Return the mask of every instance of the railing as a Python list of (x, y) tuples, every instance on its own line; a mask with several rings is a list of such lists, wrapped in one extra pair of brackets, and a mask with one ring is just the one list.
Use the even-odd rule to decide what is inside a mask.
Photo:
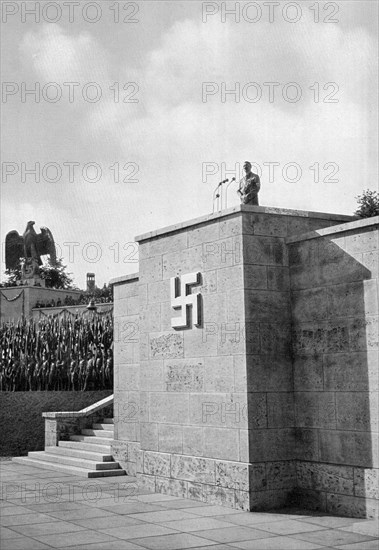
[(113, 408), (114, 397), (113, 394), (79, 411), (69, 411), (47, 412), (41, 413), (45, 420), (45, 448), (51, 446), (57, 446), (60, 440), (65, 440), (69, 439), (70, 435), (80, 434), (83, 428), (91, 427), (92, 423), (96, 423), (101, 417), (97, 414), (107, 408)]

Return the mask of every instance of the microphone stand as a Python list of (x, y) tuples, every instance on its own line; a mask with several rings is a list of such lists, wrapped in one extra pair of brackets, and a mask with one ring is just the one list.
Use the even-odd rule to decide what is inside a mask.
[[(215, 202), (217, 198), (217, 211), (223, 210), (222, 209), (222, 185), (230, 180), (226, 179), (218, 183), (218, 184), (213, 194), (213, 215), (215, 212)], [(218, 191), (221, 187), (220, 192), (218, 192)], [(220, 200), (221, 202), (221, 209), (220, 206)]]
[(237, 178), (233, 177), (226, 187), (225, 194), (226, 199), (225, 202), (225, 208), (227, 208), (227, 195), (229, 186), (235, 181), (237, 180), (235, 179)]
[(218, 192), (218, 190), (220, 186), (220, 184), (219, 183), (213, 193), (213, 213), (212, 211), (213, 215), (215, 211), (215, 202), (217, 198), (217, 210), (218, 208), (219, 202), (219, 198), (220, 196)]

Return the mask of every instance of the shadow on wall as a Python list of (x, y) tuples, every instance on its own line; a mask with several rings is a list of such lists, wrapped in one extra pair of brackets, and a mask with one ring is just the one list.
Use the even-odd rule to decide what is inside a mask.
[(372, 468), (377, 468), (377, 439), (372, 433), (378, 431), (378, 324), (377, 265), (377, 235), (371, 227), (367, 229), (301, 241), (289, 245), (292, 317), (293, 371), (295, 415), (295, 436), (297, 444), (296, 481), (298, 499), (302, 504), (333, 513), (363, 517), (375, 515), (375, 504), (372, 499), (378, 499), (376, 475)]

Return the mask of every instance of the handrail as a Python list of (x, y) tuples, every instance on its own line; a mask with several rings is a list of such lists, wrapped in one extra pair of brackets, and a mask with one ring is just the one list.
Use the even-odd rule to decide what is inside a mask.
[(113, 394), (79, 411), (70, 411), (48, 412), (43, 412), (42, 415), (45, 418), (51, 419), (58, 418), (79, 418), (88, 416), (110, 405), (114, 402), (114, 396)]

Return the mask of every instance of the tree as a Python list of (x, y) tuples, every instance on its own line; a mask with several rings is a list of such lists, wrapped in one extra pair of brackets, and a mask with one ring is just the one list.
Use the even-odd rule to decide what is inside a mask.
[(113, 289), (112, 285), (108, 285), (104, 283), (103, 287), (101, 288), (96, 287), (92, 290), (87, 290), (85, 291), (85, 295), (88, 299), (94, 299), (96, 303), (97, 302), (105, 302), (105, 303), (114, 301), (113, 300)]
[(57, 259), (55, 265), (50, 264), (50, 258), (47, 263), (40, 267), (40, 272), (41, 276), (45, 281), (46, 287), (50, 288), (65, 289), (72, 289), (76, 287), (73, 284), (73, 278), (69, 276), (72, 274), (66, 272), (67, 266), (63, 265), (62, 258)]
[(20, 284), (21, 278), (21, 260), (18, 260), (16, 268), (10, 269), (9, 268), (5, 270), (5, 275), (7, 276), (7, 280), (3, 283), (0, 285), (4, 287), (12, 286), (16, 286)]
[(367, 190), (360, 196), (356, 197), (357, 201), (360, 206), (355, 213), (358, 216), (362, 218), (366, 218), (375, 216), (379, 215), (379, 194), (377, 191)]
[[(77, 288), (73, 284), (73, 280), (70, 273), (66, 273), (67, 266), (63, 265), (62, 258), (56, 260), (56, 264), (52, 265), (49, 258), (46, 264), (40, 266), (40, 277), (45, 280), (46, 286), (47, 288), (70, 289)], [(19, 285), (22, 277), (21, 263), (22, 259), (20, 259), (16, 267), (12, 269), (7, 269), (5, 272), (8, 278), (1, 286), (6, 287)]]

